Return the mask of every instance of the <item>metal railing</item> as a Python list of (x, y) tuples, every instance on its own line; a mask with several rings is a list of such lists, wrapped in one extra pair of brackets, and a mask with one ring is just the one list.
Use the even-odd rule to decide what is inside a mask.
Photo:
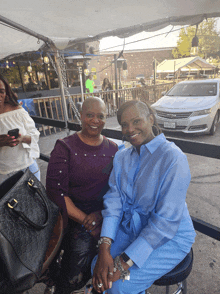
[[(172, 81), (171, 83), (167, 83), (148, 86), (136, 87), (120, 89), (116, 90), (104, 91), (100, 91), (93, 94), (89, 93), (84, 93), (84, 99), (92, 96), (96, 96), (100, 98), (105, 102), (108, 116), (114, 116), (118, 108), (126, 101), (136, 99), (147, 102), (151, 104), (157, 101), (162, 95), (162, 91), (168, 91), (174, 84)], [(34, 103), (37, 116), (47, 118), (59, 120), (64, 120), (64, 115), (62, 103), (61, 96), (53, 96), (49, 97), (33, 98)], [(38, 126), (38, 129), (44, 133), (45, 136), (47, 132), (51, 134), (52, 129), (55, 133), (61, 129), (43, 124)], [(71, 107), (67, 96), (65, 96), (67, 105), (69, 121), (75, 122), (75, 116), (74, 112)], [(71, 97), (77, 108), (79, 109), (80, 105), (78, 103), (82, 101), (81, 97), (81, 93), (77, 94), (71, 95)]]

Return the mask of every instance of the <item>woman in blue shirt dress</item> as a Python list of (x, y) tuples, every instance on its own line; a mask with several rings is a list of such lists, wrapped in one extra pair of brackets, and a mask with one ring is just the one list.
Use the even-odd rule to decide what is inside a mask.
[(143, 102), (137, 101), (128, 101), (122, 105), (117, 114), (118, 121), (122, 128), (123, 135), (133, 146), (117, 152), (114, 161), (114, 166), (109, 181), (110, 189), (104, 197), (103, 222), (100, 241), (99, 255), (93, 260), (93, 288), (100, 293), (107, 289), (107, 293), (119, 294), (132, 294), (143, 293), (159, 278), (173, 269), (177, 264), (181, 262), (190, 250), (196, 235), (193, 226), (185, 201), (187, 191), (191, 177), (186, 155), (173, 143), (169, 142), (159, 130), (155, 117), (151, 108)]

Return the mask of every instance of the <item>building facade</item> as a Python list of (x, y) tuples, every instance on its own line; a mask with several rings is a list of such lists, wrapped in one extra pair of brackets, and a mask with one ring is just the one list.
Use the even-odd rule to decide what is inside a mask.
[[(173, 46), (168, 48), (145, 49), (135, 50), (125, 50), (123, 53), (123, 57), (127, 63), (127, 71), (123, 71), (123, 69), (118, 70), (117, 74), (119, 80), (119, 75), (121, 75), (121, 80), (125, 82), (129, 82), (135, 80), (138, 75), (143, 75), (145, 79), (149, 79), (153, 72), (153, 64), (154, 58), (159, 63), (166, 59), (172, 59), (172, 54)], [(99, 60), (99, 69), (100, 81), (102, 82), (104, 78), (108, 78), (113, 83), (115, 79), (115, 65), (113, 61), (115, 53), (118, 58), (119, 52), (115, 51), (110, 52), (101, 52)]]

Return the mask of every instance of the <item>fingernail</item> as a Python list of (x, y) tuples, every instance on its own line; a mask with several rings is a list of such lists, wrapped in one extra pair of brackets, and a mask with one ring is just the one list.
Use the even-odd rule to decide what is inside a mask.
[(12, 144), (15, 146), (16, 146), (16, 144)]
[(16, 139), (12, 140), (15, 141), (16, 141)]
[(109, 284), (109, 288), (112, 288), (112, 282), (110, 280)]
[(16, 136), (12, 136), (13, 140), (15, 137)]

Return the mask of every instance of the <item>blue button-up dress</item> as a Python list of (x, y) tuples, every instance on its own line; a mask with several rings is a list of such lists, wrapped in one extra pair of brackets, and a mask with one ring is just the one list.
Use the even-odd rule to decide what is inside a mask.
[(193, 226), (185, 201), (188, 187), (191, 179), (190, 172), (186, 155), (173, 143), (169, 142), (162, 133), (146, 144), (141, 146), (139, 155), (133, 146), (129, 148), (118, 151), (114, 159), (114, 166), (109, 181), (110, 189), (104, 197), (103, 224), (101, 236), (110, 237), (113, 241), (111, 252), (113, 258), (124, 251), (133, 261), (134, 265), (130, 268), (131, 276), (130, 281), (123, 282), (120, 280), (114, 283), (112, 289), (107, 293), (142, 293), (153, 284), (154, 281), (174, 268), (186, 255), (190, 251), (196, 235)]

